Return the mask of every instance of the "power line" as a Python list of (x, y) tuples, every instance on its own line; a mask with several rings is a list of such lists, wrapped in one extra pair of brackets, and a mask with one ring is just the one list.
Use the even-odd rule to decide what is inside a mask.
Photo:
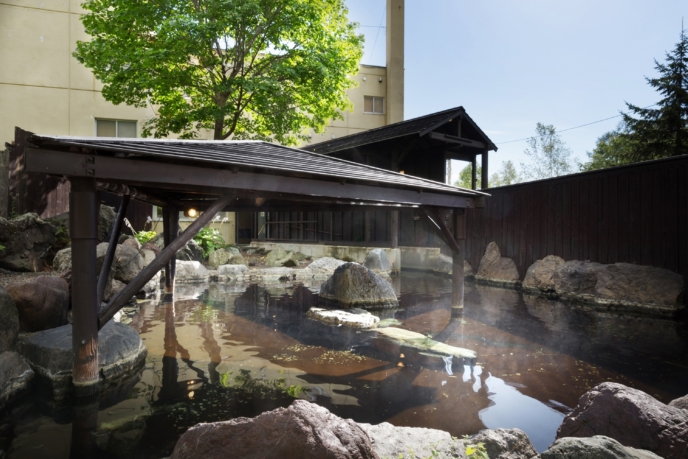
[(371, 53), (369, 59), (369, 64), (371, 60), (375, 49), (379, 34), (381, 28), (383, 28), (382, 25), (382, 21), (383, 23), (386, 13), (386, 3), (385, 5), (385, 9), (383, 10), (383, 14), (377, 31), (375, 40), (374, 45), (371, 51)]
[[(611, 117), (584, 124), (578, 126), (556, 131), (559, 133), (565, 132), (576, 129), (599, 123), (605, 121), (623, 116), (623, 114), (619, 114)], [(495, 144), (500, 145), (518, 142), (528, 140), (534, 136), (528, 136), (530, 137), (503, 142), (499, 142)], [(658, 104), (653, 104), (642, 108), (644, 109), (652, 107)]]
[(360, 25), (357, 27), (362, 28), (379, 28), (386, 29), (386, 26), (380, 26), (382, 25), (377, 26), (367, 25)]

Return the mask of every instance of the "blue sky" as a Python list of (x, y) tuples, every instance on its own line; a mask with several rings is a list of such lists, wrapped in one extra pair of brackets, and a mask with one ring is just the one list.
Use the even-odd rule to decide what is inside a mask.
[[(561, 130), (617, 115), (625, 107), (624, 100), (643, 107), (658, 102), (658, 94), (648, 86), (643, 76), (656, 76), (653, 58), (663, 62), (665, 52), (671, 50), (678, 40), (683, 16), (688, 29), (688, 1), (684, 0), (572, 0), (568, 1), (520, 0), (406, 0), (405, 115), (407, 119), (462, 104), (471, 116), (487, 133), (500, 149), (490, 157), (490, 171), (500, 168), (502, 161), (510, 159), (517, 165), (527, 159), (523, 153), (526, 142), (500, 143), (533, 135), (536, 123), (552, 124)], [(385, 29), (376, 28), (384, 22), (385, 0), (346, 0), (351, 20), (365, 27), (359, 29), (366, 39), (363, 64), (385, 65)], [(600, 135), (615, 128), (620, 119), (616, 118), (586, 127), (561, 133), (561, 137), (582, 162)]]

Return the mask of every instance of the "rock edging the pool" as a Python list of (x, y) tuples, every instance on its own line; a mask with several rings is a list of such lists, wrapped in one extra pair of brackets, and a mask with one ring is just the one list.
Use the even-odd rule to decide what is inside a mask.
[(685, 286), (682, 275), (663, 268), (625, 263), (604, 264), (588, 261), (572, 260), (566, 261), (559, 256), (550, 255), (538, 260), (529, 267), (522, 282), (513, 259), (502, 256), (499, 248), (495, 242), (491, 242), (487, 247), (475, 276), (476, 283), (509, 288), (522, 288), (525, 293), (587, 305), (597, 309), (613, 312), (638, 314), (672, 318), (685, 309), (683, 299)]
[[(340, 418), (325, 408), (304, 400), (296, 400), (288, 407), (266, 412), (254, 418), (239, 418), (228, 421), (196, 424), (185, 432), (175, 446), (171, 459), (241, 459), (257, 457), (267, 451), (272, 451), (276, 457), (290, 457), (309, 458), (332, 457), (347, 459), (378, 458), (376, 459), (437, 457), (466, 459), (479, 451), (491, 459), (583, 459), (594, 457), (621, 459), (679, 459), (687, 457), (686, 442), (688, 438), (688, 411), (661, 403), (645, 393), (615, 383), (602, 383), (582, 396), (579, 406), (565, 418), (557, 438), (547, 450), (538, 454), (526, 434), (519, 429), (486, 429), (472, 436), (459, 439), (442, 430), (411, 427), (400, 427), (387, 423), (371, 425)], [(593, 421), (595, 432), (572, 431), (569, 437), (561, 431), (590, 409), (588, 401), (597, 397), (603, 391), (618, 399), (609, 404), (607, 411), (596, 419), (594, 414), (580, 424), (584, 429), (586, 422)], [(615, 427), (608, 421), (627, 422), (624, 417), (635, 416), (631, 422), (639, 425), (643, 432), (626, 432)], [(664, 422), (673, 422), (673, 431), (656, 430), (656, 420), (651, 420), (659, 414)], [(647, 444), (647, 439), (658, 433), (657, 438)]]

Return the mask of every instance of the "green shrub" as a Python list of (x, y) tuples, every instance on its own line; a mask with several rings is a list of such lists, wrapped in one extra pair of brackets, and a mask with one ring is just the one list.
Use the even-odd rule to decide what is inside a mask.
[(157, 233), (154, 231), (143, 231), (135, 233), (135, 236), (138, 241), (142, 246), (157, 236)]
[(218, 229), (205, 227), (198, 232), (194, 238), (203, 251), (203, 256), (207, 259), (210, 253), (218, 249), (226, 247), (227, 245)]

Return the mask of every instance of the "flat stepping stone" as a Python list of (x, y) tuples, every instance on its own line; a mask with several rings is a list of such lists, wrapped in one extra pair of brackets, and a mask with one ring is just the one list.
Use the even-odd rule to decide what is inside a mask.
[(311, 308), (307, 313), (308, 317), (328, 325), (339, 326), (345, 326), (360, 329), (368, 329), (376, 327), (380, 320), (380, 318), (362, 309), (352, 309), (347, 311), (337, 310), (331, 310), (320, 308)]

